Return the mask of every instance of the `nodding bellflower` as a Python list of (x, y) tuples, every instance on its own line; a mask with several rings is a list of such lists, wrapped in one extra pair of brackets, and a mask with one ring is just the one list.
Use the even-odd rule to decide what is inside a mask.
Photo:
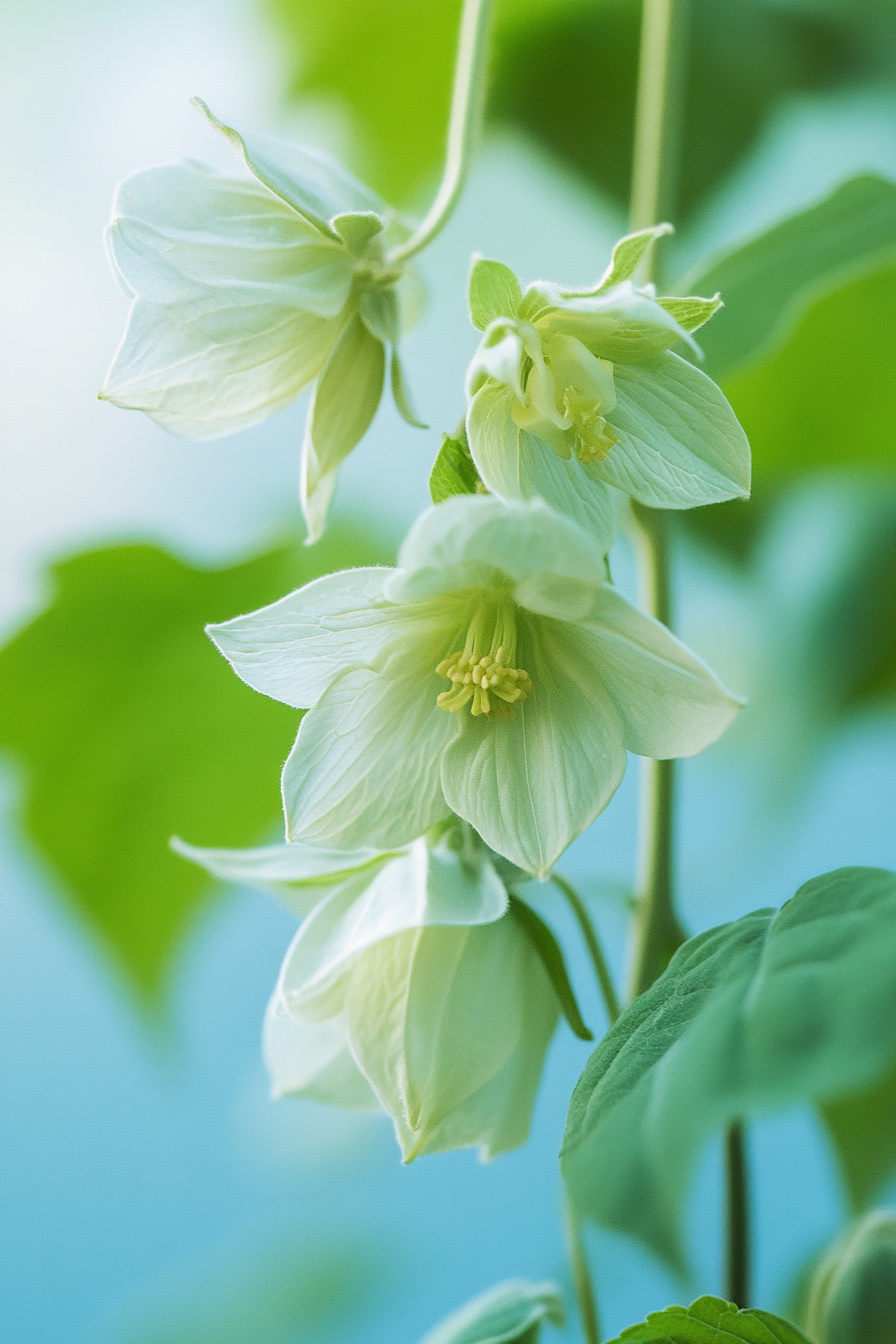
[(392, 1117), (405, 1161), (429, 1152), (476, 1146), (486, 1158), (525, 1142), (546, 1051), (558, 1021), (558, 1001), (540, 957), (510, 907), (505, 881), (513, 874), (465, 825), (451, 822), (397, 851), (323, 852), (297, 843), (245, 851), (202, 850), (176, 842), (177, 849), (219, 876), (272, 889), (304, 920), (286, 956), (264, 1023), (264, 1051), (274, 1094), (308, 1097), (351, 1110), (385, 1110)]
[(719, 298), (657, 298), (651, 285), (637, 287), (631, 280), (648, 246), (670, 227), (663, 225), (620, 240), (605, 276), (590, 290), (573, 291), (539, 281), (523, 291), (514, 273), (501, 263), (480, 258), (474, 262), (469, 286), (472, 322), (485, 333), (468, 372), (467, 437), (474, 462), (487, 489), (505, 498), (522, 499), (538, 496), (587, 527), (608, 545), (612, 529), (611, 486), (651, 507), (680, 509), (749, 495), (750, 457), (748, 441), (722, 391), (696, 367), (669, 349), (681, 341), (699, 353), (690, 333), (708, 320), (721, 304)]
[(331, 574), (254, 613), (209, 627), (209, 634), (245, 682), (278, 700), (307, 709), (282, 780), (288, 839), (349, 849), (369, 844), (384, 849), (406, 843), (454, 813), (470, 823), (491, 848), (531, 874), (544, 877), (569, 843), (603, 810), (623, 777), (627, 751), (658, 758), (693, 755), (719, 736), (740, 707), (705, 665), (658, 623), (635, 609), (608, 583), (604, 552), (590, 534), (537, 499), (524, 503), (481, 496), (458, 496), (430, 509), (417, 520), (401, 548), (396, 569), (366, 568)]
[(300, 492), (310, 542), (322, 535), (338, 467), (368, 429), (381, 399), (388, 361), (395, 404), (409, 423), (418, 424), (405, 383), (398, 348), (400, 329), (411, 308), (406, 272), (388, 261), (389, 246), (407, 233), (377, 195), (327, 154), (284, 140), (222, 123), (195, 100), (241, 155), (252, 178), (229, 177), (191, 161), (137, 171), (119, 186), (106, 239), (112, 266), (133, 301), (126, 332), (99, 396), (121, 407), (143, 411), (170, 431), (196, 439), (216, 438), (255, 423), (292, 402), (302, 388), (317, 379), (303, 443)]

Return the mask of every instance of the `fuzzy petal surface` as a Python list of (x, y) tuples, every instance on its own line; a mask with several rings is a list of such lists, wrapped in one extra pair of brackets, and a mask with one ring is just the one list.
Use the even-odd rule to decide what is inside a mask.
[(539, 330), (578, 338), (594, 355), (616, 362), (639, 363), (654, 358), (681, 339), (693, 347), (695, 343), (686, 330), (651, 296), (634, 287), (630, 281), (625, 281), (593, 296), (566, 298), (558, 287), (542, 284), (534, 286), (548, 303), (557, 304), (536, 322)]
[(615, 373), (617, 405), (608, 418), (621, 437), (604, 461), (592, 466), (595, 475), (650, 507), (686, 508), (750, 495), (750, 452), (748, 440), (724, 394), (715, 383), (695, 367), (669, 351), (654, 362), (638, 366), (616, 364)]
[(729, 694), (708, 667), (661, 624), (637, 610), (609, 585), (602, 589), (589, 623), (580, 629), (582, 639), (592, 645), (594, 661), (623, 724), (625, 748), (637, 754), (662, 759), (695, 755), (721, 735), (744, 704)]
[(490, 381), (478, 391), (470, 404), (467, 415), (467, 430), (471, 453), (479, 474), (489, 490), (507, 500), (527, 500), (539, 497), (565, 517), (571, 518), (589, 533), (603, 554), (610, 548), (613, 535), (613, 514), (610, 494), (602, 482), (585, 474), (576, 458), (562, 460), (550, 445), (517, 425), (512, 416), (513, 395), (506, 387)]
[(493, 721), (462, 715), (459, 736), (447, 746), (442, 763), (442, 787), (451, 809), (470, 822), (492, 848), (531, 874), (544, 878), (571, 841), (584, 831), (608, 803), (622, 779), (626, 765), (623, 724), (602, 680), (591, 649), (584, 645), (575, 626), (547, 618), (519, 616), (517, 662), (529, 672), (535, 687), (531, 699), (515, 707), (516, 718)]
[[(440, 783), (440, 757), (458, 729), (453, 715), (440, 710), (435, 702), (445, 683), (435, 673), (436, 660), (411, 648), (392, 657), (380, 673), (362, 667), (341, 673), (302, 721), (296, 743), (283, 769), (282, 787), (289, 839), (348, 848), (373, 845), (384, 849), (408, 843), (450, 815)], [(451, 650), (443, 645), (442, 657)]]
[(276, 993), (268, 1005), (263, 1031), (263, 1054), (270, 1078), (273, 1097), (299, 1096), (330, 1104), (349, 1111), (379, 1111), (381, 1107), (375, 1094), (353, 1058), (344, 1025), (339, 1018), (315, 1023), (300, 1022), (288, 1015)]

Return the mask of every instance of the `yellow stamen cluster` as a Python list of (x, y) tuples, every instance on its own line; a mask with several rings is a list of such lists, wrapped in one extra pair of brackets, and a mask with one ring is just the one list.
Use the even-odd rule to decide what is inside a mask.
[(451, 690), (441, 693), (436, 700), (440, 708), (457, 713), (472, 700), (471, 713), (475, 716), (486, 714), (489, 718), (502, 717), (515, 718), (511, 705), (525, 701), (532, 693), (532, 680), (525, 670), (507, 666), (504, 646), (499, 646), (494, 654), (478, 656), (475, 652), (458, 651), (439, 663), (436, 669), (438, 675), (449, 679), (453, 684)]
[(586, 464), (603, 461), (619, 438), (618, 434), (599, 412), (600, 403), (586, 398), (573, 387), (568, 387), (564, 393), (563, 404), (566, 415), (572, 420), (576, 436), (576, 455), (579, 461)]

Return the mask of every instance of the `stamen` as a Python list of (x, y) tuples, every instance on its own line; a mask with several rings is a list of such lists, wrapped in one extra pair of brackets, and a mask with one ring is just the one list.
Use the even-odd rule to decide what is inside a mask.
[[(473, 716), (514, 718), (513, 704), (522, 704), (533, 692), (532, 680), (526, 670), (508, 666), (510, 658), (515, 656), (516, 632), (512, 605), (508, 602), (482, 604), (477, 610), (470, 627), (464, 649), (453, 653), (439, 663), (435, 671), (452, 682), (451, 689), (440, 694), (437, 699), (438, 707), (451, 712), (458, 712), (468, 705)], [(480, 653), (487, 626), (491, 626), (490, 651), (486, 654)]]
[(601, 402), (590, 400), (571, 386), (564, 391), (563, 402), (566, 413), (572, 421), (576, 437), (576, 456), (581, 463), (588, 464), (603, 461), (620, 438), (617, 432), (599, 412)]

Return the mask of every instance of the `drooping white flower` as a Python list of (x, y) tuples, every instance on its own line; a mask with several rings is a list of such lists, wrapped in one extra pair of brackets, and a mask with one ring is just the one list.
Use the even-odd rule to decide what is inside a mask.
[(607, 581), (603, 551), (583, 529), (536, 500), (526, 504), (479, 496), (458, 496), (418, 518), (400, 551), (398, 569), (361, 569), (325, 576), (260, 611), (208, 628), (213, 639), (248, 685), (296, 707), (309, 707), (282, 776), (289, 838), (349, 848), (369, 844), (384, 848), (408, 842), (454, 812), (469, 822), (492, 848), (528, 872), (544, 877), (566, 847), (603, 810), (624, 775), (626, 750), (654, 757), (691, 756), (721, 734), (739, 707), (706, 666), (659, 624), (634, 609)]
[(378, 196), (329, 156), (294, 143), (222, 123), (196, 101), (239, 152), (253, 177), (230, 178), (191, 161), (136, 172), (119, 186), (106, 238), (112, 265), (133, 301), (125, 335), (99, 396), (121, 407), (142, 410), (172, 432), (199, 439), (213, 438), (253, 424), (289, 404), (304, 386), (317, 379), (302, 451), (301, 496), (311, 541), (322, 532), (339, 465), (366, 432), (380, 402), (388, 361), (397, 409), (416, 424), (397, 349), (400, 331), (399, 288), (404, 272), (387, 261), (388, 248), (405, 233)]
[(610, 485), (651, 507), (684, 508), (749, 495), (750, 457), (748, 441), (723, 393), (708, 377), (669, 349), (679, 341), (695, 346), (690, 333), (715, 313), (720, 298), (656, 298), (652, 286), (636, 287), (631, 279), (647, 247), (668, 225), (621, 239), (606, 275), (591, 290), (573, 291), (539, 281), (523, 291), (514, 273), (500, 263), (480, 258), (474, 263), (470, 283), (471, 316), (484, 335), (468, 374), (467, 433), (473, 460), (486, 487), (507, 499), (541, 498), (606, 539), (610, 522)]
[(309, 1097), (352, 1110), (385, 1109), (392, 1117), (405, 1160), (430, 1152), (476, 1145), (487, 1157), (525, 1142), (545, 1053), (558, 1021), (558, 999), (525, 925), (509, 909), (509, 895), (490, 855), (467, 827), (449, 825), (395, 853), (317, 851), (299, 843), (247, 851), (203, 850), (177, 843), (178, 850), (220, 876), (274, 889), (297, 914), (307, 915), (287, 955), (264, 1024), (264, 1051), (274, 1094)]

